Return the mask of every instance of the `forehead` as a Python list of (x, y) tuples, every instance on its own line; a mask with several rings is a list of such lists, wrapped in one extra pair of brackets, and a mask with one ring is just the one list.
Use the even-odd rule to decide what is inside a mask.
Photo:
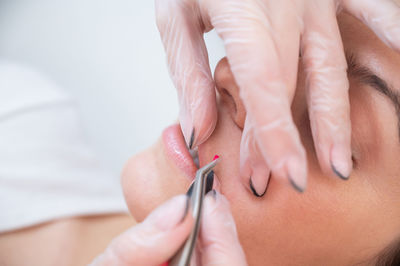
[(338, 21), (345, 51), (350, 52), (356, 55), (360, 63), (368, 67), (379, 76), (387, 81), (396, 88), (400, 89), (400, 79), (398, 74), (400, 67), (400, 53), (390, 48), (377, 37), (372, 30), (355, 18), (347, 14), (344, 13), (339, 15)]
[(345, 13), (341, 13), (338, 17), (338, 22), (345, 50), (354, 50), (352, 51), (361, 50), (367, 50), (369, 51), (378, 49), (380, 53), (381, 52), (389, 52), (386, 50), (392, 50), (384, 44), (374, 33), (371, 29), (360, 21), (352, 16)]

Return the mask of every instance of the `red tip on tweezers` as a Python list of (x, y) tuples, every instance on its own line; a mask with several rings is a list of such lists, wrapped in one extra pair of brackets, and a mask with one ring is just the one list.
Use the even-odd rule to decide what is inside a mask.
[(218, 159), (219, 157), (219, 155), (215, 155), (213, 159), (214, 160)]

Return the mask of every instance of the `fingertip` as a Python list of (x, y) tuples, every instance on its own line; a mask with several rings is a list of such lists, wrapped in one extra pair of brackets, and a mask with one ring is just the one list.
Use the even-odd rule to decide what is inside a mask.
[[(160, 206), (149, 215), (143, 222), (136, 225), (114, 239), (103, 254), (99, 259), (106, 263), (102, 265), (126, 265), (130, 264), (141, 265), (158, 265), (170, 259), (179, 248), (188, 236), (193, 225), (193, 217), (187, 214), (186, 208), (188, 200), (186, 195), (179, 195), (171, 199), (167, 202)], [(186, 217), (182, 221), (182, 216)]]
[(230, 216), (230, 206), (229, 202), (225, 196), (221, 193), (215, 189), (213, 189), (206, 195), (205, 200), (205, 211), (207, 214), (206, 219), (214, 220), (219, 218), (221, 214), (225, 213), (229, 213)]
[(294, 189), (298, 192), (302, 193), (306, 190), (307, 184), (307, 162), (305, 158), (303, 158), (293, 157), (288, 160), (287, 164), (288, 170), (287, 177), (290, 183)]
[(197, 147), (206, 141), (211, 135), (215, 128), (217, 121), (217, 117), (216, 102), (208, 104), (210, 108), (206, 108), (194, 114), (193, 123), (194, 125), (192, 138), (189, 142), (191, 148)]
[(143, 225), (148, 225), (156, 228), (161, 231), (169, 231), (173, 229), (181, 223), (189, 215), (187, 215), (189, 207), (188, 205), (189, 203), (188, 196), (184, 195), (179, 195), (172, 198), (165, 203), (160, 206), (155, 210), (143, 221)]
[(223, 265), (245, 265), (245, 256), (239, 240), (234, 219), (231, 212), (228, 200), (220, 193), (214, 190), (207, 194), (204, 204), (204, 213), (202, 221), (201, 239), (202, 247), (202, 262), (206, 265), (214, 264)]
[(193, 149), (197, 147), (207, 140), (210, 136), (215, 128), (217, 121), (217, 113), (216, 104), (215, 100), (210, 100), (210, 102), (206, 102), (199, 107), (194, 109), (189, 109), (193, 107), (182, 106), (181, 103), (179, 118), (182, 132), (188, 149)]
[(344, 180), (348, 180), (350, 176), (352, 169), (352, 167), (351, 152), (347, 151), (351, 148), (349, 147), (345, 147), (345, 145), (336, 145), (332, 148), (331, 153), (331, 167), (334, 174), (340, 178)]
[[(250, 151), (250, 147), (254, 147), (255, 145), (256, 144), (251, 144), (254, 140), (253, 135), (250, 133), (248, 120), (246, 120), (242, 136), (240, 147), (239, 168), (240, 176), (242, 183), (244, 187), (249, 188), (249, 182), (252, 175), (251, 161), (252, 159), (256, 159), (257, 156), (260, 157), (259, 153), (255, 151), (254, 152)], [(263, 160), (262, 156), (260, 159)]]
[(342, 180), (348, 180), (351, 174), (353, 167), (352, 154), (350, 140), (346, 141), (343, 141), (343, 135), (336, 134), (337, 139), (334, 139), (330, 141), (325, 140), (324, 142), (320, 141), (320, 137), (314, 137), (315, 148), (318, 161), (321, 170), (324, 175), (334, 178), (339, 178)]
[(192, 118), (192, 116), (189, 110), (181, 105), (180, 109), (179, 118), (180, 127), (185, 140), (186, 145), (190, 150), (190, 146), (193, 144), (194, 132), (195, 134), (194, 129)]
[(249, 187), (253, 194), (257, 197), (263, 197), (266, 193), (270, 178), (270, 172), (266, 166), (261, 165), (259, 166), (253, 167), (252, 175), (250, 176), (249, 183)]
[[(212, 190), (207, 193), (204, 202), (204, 212), (207, 213), (208, 216), (213, 214), (213, 211), (217, 206), (218, 195), (222, 195), (220, 193), (216, 191), (217, 190), (213, 188)], [(205, 218), (203, 219), (207, 219), (209, 218)]]

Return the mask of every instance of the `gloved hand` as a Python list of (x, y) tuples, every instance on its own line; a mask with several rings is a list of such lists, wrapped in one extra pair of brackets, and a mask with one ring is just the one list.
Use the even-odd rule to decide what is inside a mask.
[(214, 28), (224, 43), (227, 57), (247, 112), (247, 116), (241, 144), (241, 176), (250, 181), (259, 195), (263, 193), (267, 184), (270, 171), (276, 176), (289, 179), (296, 189), (301, 191), (305, 189), (307, 172), (306, 155), (293, 121), (290, 108), (296, 87), (299, 54), (301, 50), (301, 61), (306, 71), (307, 98), (312, 132), (319, 163), (325, 173), (335, 174), (343, 179), (348, 179), (352, 169), (350, 142), (351, 129), (349, 107), (347, 67), (337, 21), (336, 14), (342, 9), (358, 18), (371, 28), (387, 45), (400, 50), (400, 8), (393, 0), (258, 0), (156, 0), (156, 13), (157, 23), (167, 55), (170, 73), (177, 89), (180, 106), (180, 122), (186, 140), (189, 146), (197, 146), (207, 139), (215, 127), (217, 116), (214, 84), (211, 74), (203, 34)]
[[(93, 261), (92, 266), (113, 265), (123, 266), (138, 265), (167, 265), (166, 263), (177, 251), (189, 235), (194, 223), (193, 217), (188, 212), (188, 197), (185, 195), (180, 195), (171, 199), (159, 207), (148, 216), (143, 222), (130, 229), (113, 240), (104, 253), (99, 256)], [(200, 233), (200, 247), (201, 253), (195, 256), (200, 265), (246, 265), (245, 256), (237, 236), (234, 220), (231, 214), (229, 204), (225, 197), (214, 190), (207, 194), (204, 200), (203, 211)]]

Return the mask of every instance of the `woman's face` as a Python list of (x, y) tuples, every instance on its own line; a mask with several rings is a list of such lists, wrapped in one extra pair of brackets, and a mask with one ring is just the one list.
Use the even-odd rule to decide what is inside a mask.
[[(398, 237), (400, 233), (400, 162), (399, 118), (400, 108), (393, 103), (400, 100), (400, 55), (387, 47), (370, 31), (358, 21), (346, 15), (340, 15), (340, 26), (345, 50), (349, 58), (349, 72), (352, 130), (352, 148), (354, 160), (354, 168), (349, 180), (345, 181), (325, 174), (320, 170), (313, 146), (305, 100), (305, 75), (300, 64), (297, 92), (292, 105), (292, 112), (308, 156), (308, 187), (303, 194), (296, 192), (287, 181), (271, 177), (264, 197), (256, 197), (249, 188), (249, 176), (245, 179), (239, 177), (239, 149), (244, 121), (246, 114), (227, 60), (221, 60), (214, 74), (219, 95), (219, 119), (215, 130), (210, 138), (198, 148), (200, 165), (207, 164), (216, 153), (222, 158), (215, 170), (221, 192), (229, 199), (241, 241), (250, 265), (348, 265), (367, 262)], [(127, 163), (122, 180), (128, 207), (139, 222), (154, 208), (173, 195), (185, 192), (192, 180), (195, 169), (188, 156), (179, 127), (175, 125), (167, 129), (160, 140), (151, 148), (135, 156)], [(394, 92), (384, 94), (388, 88)]]

